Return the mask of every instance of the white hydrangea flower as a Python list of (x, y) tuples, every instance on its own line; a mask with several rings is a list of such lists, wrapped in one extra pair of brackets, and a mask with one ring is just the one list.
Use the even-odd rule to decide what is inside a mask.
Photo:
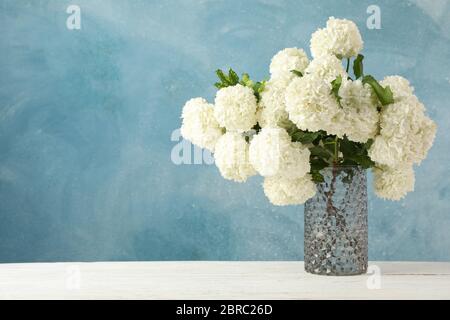
[(363, 43), (361, 35), (358, 28), (354, 22), (346, 19), (337, 19), (331, 16), (327, 22), (326, 28), (318, 30), (312, 34), (311, 43), (311, 53), (314, 58), (324, 55), (335, 55), (341, 58), (345, 57), (347, 58), (357, 56), (363, 48)]
[(289, 119), (299, 128), (303, 130), (314, 131), (325, 130), (329, 134), (333, 134), (342, 138), (345, 133), (344, 123), (342, 121), (344, 114), (336, 99), (332, 94), (331, 89), (331, 85), (320, 78), (311, 74), (308, 74), (302, 77), (296, 77), (287, 88), (285, 96), (286, 100), (286, 109), (289, 115)]
[(403, 165), (395, 168), (384, 166), (377, 168), (373, 168), (374, 178), (374, 190), (377, 196), (384, 199), (395, 200), (399, 200), (403, 198), (408, 192), (414, 191), (414, 187), (415, 181), (414, 171), (412, 165)]
[(402, 150), (403, 152), (402, 145), (403, 141), (401, 139), (397, 139), (397, 141), (389, 140), (382, 136), (378, 134), (375, 138), (373, 143), (370, 148), (368, 152), (369, 157), (378, 164), (382, 164), (386, 165), (395, 166), (402, 157)]
[(382, 108), (380, 123), (381, 128), (380, 135), (376, 137), (374, 143), (369, 151), (369, 155), (376, 163), (393, 167), (403, 164), (415, 163), (419, 164), (426, 156), (433, 143), (436, 132), (436, 124), (425, 115), (425, 107), (413, 93), (414, 89), (410, 86), (409, 81), (399, 76), (389, 76), (382, 81), (381, 85), (390, 87), (394, 95), (394, 103)]
[(326, 28), (319, 28), (311, 35), (310, 44), (310, 49), (312, 57), (315, 58), (319, 57), (323, 55), (334, 55), (334, 53), (330, 51), (331, 43), (330, 34)]
[(256, 172), (249, 162), (249, 145), (241, 134), (234, 132), (227, 132), (217, 142), (214, 155), (215, 163), (224, 179), (232, 180), (238, 182), (245, 182), (247, 178), (256, 174)]
[(194, 144), (200, 147), (213, 151), (217, 141), (222, 135), (222, 130), (219, 125), (214, 116), (214, 106), (202, 98), (195, 98), (186, 102), (183, 108), (182, 115), (182, 119), (181, 134), (185, 139), (189, 140)]
[(315, 195), (317, 191), (316, 185), (312, 180), (309, 174), (308, 174), (300, 178), (291, 179), (277, 176), (270, 177), (266, 177), (263, 184), (264, 192), (272, 204), (279, 206), (294, 205), (302, 204)]
[(284, 75), (272, 78), (266, 83), (264, 91), (261, 94), (260, 107), (258, 111), (258, 122), (261, 127), (277, 127), (280, 122), (288, 119), (288, 115), (286, 111), (285, 100), (285, 94), (287, 87), (290, 83), (295, 75), (291, 74)]
[(410, 85), (410, 82), (406, 79), (400, 76), (395, 75), (393, 76), (388, 76), (383, 79), (380, 83), (383, 87), (389, 86), (393, 93), (395, 102), (396, 101), (398, 101), (404, 98), (406, 98), (412, 96), (414, 92), (414, 88)]
[(342, 62), (336, 56), (332, 55), (323, 55), (313, 59), (306, 69), (305, 73), (314, 75), (321, 78), (325, 81), (330, 83), (334, 80), (340, 75), (345, 80), (348, 76), (342, 65)]
[(378, 102), (377, 98), (370, 86), (367, 84), (364, 85), (361, 80), (357, 80), (353, 81), (343, 78), (338, 94), (341, 98), (340, 103), (345, 114), (345, 133), (349, 140), (364, 143), (376, 136), (380, 117), (378, 110), (377, 111)]
[(373, 161), (387, 166), (394, 167), (400, 164), (414, 163), (419, 164), (426, 156), (434, 140), (436, 132), (436, 124), (424, 114), (425, 107), (419, 101), (416, 96), (412, 95), (384, 107), (381, 113), (380, 123), (381, 129), (380, 134), (375, 138), (374, 142), (369, 150), (369, 155)]
[(303, 49), (293, 48), (285, 48), (277, 53), (271, 60), (270, 68), (270, 72), (273, 77), (290, 75), (292, 70), (296, 70), (303, 73), (305, 69), (309, 65), (309, 60), (306, 54)]
[(278, 176), (294, 178), (299, 178), (310, 172), (310, 161), (309, 163), (310, 152), (307, 147), (298, 142), (292, 142), (291, 138), (284, 128), (263, 128), (258, 135), (254, 136), (251, 142), (249, 154), (250, 162), (260, 175), (265, 176)]
[(421, 119), (420, 125), (416, 129), (414, 137), (417, 139), (415, 143), (412, 144), (412, 152), (414, 155), (413, 161), (417, 164), (419, 164), (426, 158), (428, 153), (432, 146), (436, 135), (437, 127), (436, 123), (426, 116)]
[(220, 89), (217, 93), (215, 100), (214, 114), (219, 124), (223, 127), (230, 131), (244, 132), (249, 130), (257, 123), (256, 115), (257, 105), (257, 101), (253, 91), (251, 88), (238, 84), (236, 85)]

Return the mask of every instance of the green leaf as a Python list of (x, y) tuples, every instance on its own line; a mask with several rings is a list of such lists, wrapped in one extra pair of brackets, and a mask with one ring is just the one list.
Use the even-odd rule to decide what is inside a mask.
[(250, 78), (250, 76), (246, 73), (243, 74), (241, 80), (235, 71), (231, 68), (230, 68), (227, 76), (221, 69), (216, 70), (216, 73), (220, 80), (220, 82), (215, 82), (214, 86), (219, 89), (225, 88), (230, 86), (234, 86), (238, 84), (249, 87), (253, 90), (255, 96), (259, 102), (261, 97), (260, 94), (264, 91), (265, 85), (265, 81), (259, 82), (254, 83)]
[(292, 133), (290, 133), (292, 142), (301, 142), (302, 136), (303, 138), (303, 133), (300, 131), (296, 131)]
[(261, 81), (263, 82), (256, 82), (253, 86), (253, 90), (258, 102), (260, 101), (261, 97), (260, 93), (261, 94), (264, 91), (265, 87), (265, 81)]
[(248, 73), (243, 73), (242, 76), (240, 83), (242, 85), (253, 88), (254, 83), (250, 78)]
[(374, 142), (374, 140), (373, 139), (369, 139), (364, 145), (364, 148), (367, 150), (369, 150), (372, 145)]
[(260, 82), (256, 82), (253, 86), (253, 88), (255, 92), (262, 93), (264, 91), (266, 82), (264, 81)]
[(348, 156), (348, 159), (353, 161), (360, 165), (364, 168), (367, 169), (373, 167), (375, 164), (370, 158), (368, 155), (351, 155), (353, 156)]
[(322, 140), (324, 148), (326, 148), (330, 153), (334, 154), (336, 145), (336, 140), (334, 136), (331, 136), (327, 137)]
[(278, 124), (280, 127), (285, 129), (290, 135), (296, 131), (299, 130), (296, 126), (291, 120), (287, 119), (282, 119), (284, 120), (280, 120)]
[(226, 85), (230, 85), (230, 83), (227, 77), (221, 69), (217, 69), (219, 70), (216, 70), (216, 73), (218, 77), (222, 83), (222, 84)]
[(363, 76), (363, 62), (364, 56), (360, 54), (359, 54), (353, 63), (353, 69), (356, 79), (358, 79)]
[(345, 159), (341, 162), (341, 165), (346, 166), (354, 166), (358, 165), (358, 163), (352, 160), (348, 159), (347, 159), (343, 158)]
[(329, 166), (328, 162), (324, 161), (323, 159), (317, 158), (312, 158), (310, 159), (311, 171), (319, 171)]
[(325, 181), (324, 177), (323, 176), (320, 172), (316, 171), (311, 171), (312, 182), (313, 180), (316, 183), (321, 183)]
[(229, 74), (228, 78), (231, 85), (235, 85), (239, 83), (239, 77), (236, 73), (231, 67), (229, 70)]
[(313, 142), (320, 134), (320, 132), (311, 132), (299, 130), (297, 130), (291, 134), (292, 141), (295, 142), (300, 142), (303, 144), (308, 144)]
[(319, 137), (321, 133), (319, 132), (305, 132), (303, 139), (301, 142), (305, 144), (307, 144), (311, 143)]
[(215, 87), (219, 89), (223, 88), (223, 84), (220, 82), (216, 82), (214, 85)]
[(339, 103), (341, 99), (341, 97), (339, 95), (339, 90), (341, 86), (342, 82), (342, 76), (339, 75), (336, 79), (331, 82), (332, 86), (332, 91), (336, 98)]
[(327, 136), (327, 133), (325, 131), (321, 130), (319, 131), (318, 132), (318, 136), (312, 143), (317, 146), (318, 145), (319, 145), (323, 138)]
[(374, 166), (375, 164), (370, 158), (367, 151), (369, 147), (367, 147), (371, 140), (370, 140), (364, 144), (351, 141), (345, 136), (340, 143), (340, 149), (344, 156), (344, 160), (343, 165), (353, 165), (357, 164), (361, 166), (366, 169)]
[(372, 88), (377, 96), (380, 102), (383, 106), (390, 104), (394, 102), (393, 95), (393, 94), (389, 86), (383, 88), (373, 76), (367, 75), (365, 77), (364, 75), (362, 82), (365, 83), (369, 84)]
[(347, 158), (348, 158), (354, 155), (360, 154), (362, 153), (360, 149), (359, 151), (358, 144), (347, 139), (349, 138), (345, 137), (340, 141), (340, 150), (343, 154), (344, 155), (344, 159)]
[(319, 158), (327, 159), (332, 155), (326, 148), (319, 146), (314, 146), (310, 148), (309, 148), (311, 155), (321, 157)]
[(297, 70), (291, 70), (291, 72), (299, 77), (303, 77), (303, 73)]

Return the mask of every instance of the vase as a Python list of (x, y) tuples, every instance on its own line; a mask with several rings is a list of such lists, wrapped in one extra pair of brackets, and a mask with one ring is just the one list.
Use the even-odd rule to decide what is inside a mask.
[(304, 215), (305, 223), (304, 243), (305, 247), (305, 270), (310, 273), (322, 275), (342, 276), (349, 275), (356, 275), (366, 273), (368, 261), (368, 230), (367, 183), (366, 170), (358, 166), (336, 166), (324, 168), (321, 172), (324, 178), (323, 182), (317, 184), (317, 194), (305, 203)]

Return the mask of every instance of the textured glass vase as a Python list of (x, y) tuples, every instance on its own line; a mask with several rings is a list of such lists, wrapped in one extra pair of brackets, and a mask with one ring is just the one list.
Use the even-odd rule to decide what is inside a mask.
[(366, 273), (368, 260), (368, 234), (367, 183), (366, 172), (363, 168), (356, 166), (339, 166), (326, 168), (321, 171), (325, 181), (317, 185), (318, 190), (316, 195), (305, 203), (305, 234), (304, 238), (305, 252), (305, 270), (310, 273), (324, 275), (354, 275)]

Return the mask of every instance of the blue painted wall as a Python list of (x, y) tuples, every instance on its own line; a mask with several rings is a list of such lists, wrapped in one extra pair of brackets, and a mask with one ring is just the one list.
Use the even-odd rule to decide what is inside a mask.
[[(366, 8), (374, 1), (300, 1), (296, 0), (224, 1), (51, 1), (0, 0), (0, 262), (104, 260), (242, 260), (303, 259), (303, 207), (280, 208), (271, 206), (263, 195), (260, 178), (255, 177), (245, 184), (237, 184), (223, 180), (214, 165), (175, 165), (171, 160), (171, 151), (178, 142), (170, 140), (173, 130), (179, 127), (182, 104), (190, 97), (203, 96), (211, 100), (214, 96), (215, 69), (232, 66), (239, 72), (247, 71), (255, 78), (267, 77), (270, 58), (280, 49), (291, 46), (308, 47), (310, 34), (331, 15), (352, 19), (359, 25), (365, 41), (366, 69), (376, 76), (399, 74), (408, 77), (439, 127), (437, 138), (428, 158), (416, 171), (416, 191), (400, 202), (388, 202), (377, 199), (370, 190), (370, 258), (380, 260), (450, 260), (450, 2), (445, 0), (375, 1), (381, 9), (382, 30), (368, 30)], [(74, 3), (81, 7), (82, 30), (69, 31), (66, 27), (66, 7)]]

